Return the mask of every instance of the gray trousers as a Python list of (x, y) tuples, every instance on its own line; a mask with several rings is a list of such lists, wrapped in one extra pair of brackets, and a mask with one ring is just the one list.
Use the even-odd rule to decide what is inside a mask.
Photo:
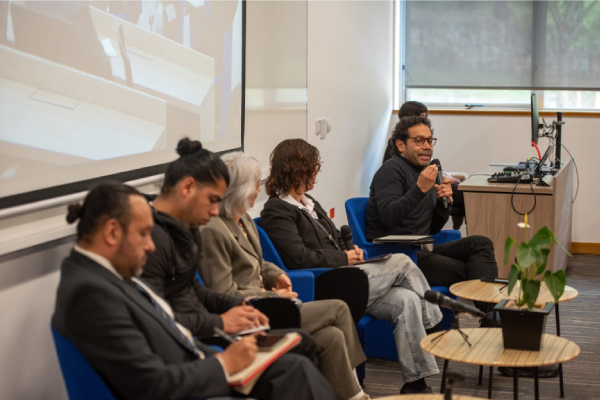
[(346, 303), (340, 300), (325, 300), (305, 303), (300, 308), (301, 318), (301, 328), (311, 334), (317, 344), (317, 353), (319, 361), (319, 369), (333, 388), (336, 398), (340, 400), (346, 400), (359, 393), (361, 389), (354, 373), (354, 368), (366, 360), (356, 330), (350, 311)]
[(424, 300), (424, 292), (431, 289), (422, 272), (412, 261), (409, 257), (403, 254), (393, 254), (389, 260), (382, 262), (358, 265), (368, 273), (370, 287), (369, 292), (369, 299), (366, 313), (380, 319), (388, 320), (395, 325), (394, 335), (401, 371), (405, 382), (412, 382), (439, 373), (435, 357), (421, 349), (420, 342), (426, 335), (425, 330), (433, 327), (441, 321), (442, 317), (439, 307)]

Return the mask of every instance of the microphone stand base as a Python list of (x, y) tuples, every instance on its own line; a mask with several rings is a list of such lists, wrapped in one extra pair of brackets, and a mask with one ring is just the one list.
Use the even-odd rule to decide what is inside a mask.
[(463, 332), (460, 328), (459, 326), (458, 315), (459, 314), (455, 313), (451, 328), (450, 330), (447, 330), (443, 332), (439, 335), (432, 339), (432, 342), (437, 340), (452, 330), (457, 330), (466, 343), (472, 348), (472, 344), (471, 344), (468, 339), (468, 335)]

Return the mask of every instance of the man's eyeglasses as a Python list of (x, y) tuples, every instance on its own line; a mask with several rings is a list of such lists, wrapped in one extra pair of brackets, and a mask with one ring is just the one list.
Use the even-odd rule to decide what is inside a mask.
[(423, 146), (426, 141), (432, 148), (436, 143), (437, 139), (438, 138), (428, 137), (430, 138), (425, 138), (421, 136), (416, 136), (418, 137), (410, 137), (406, 140), (410, 139), (414, 140), (416, 146)]

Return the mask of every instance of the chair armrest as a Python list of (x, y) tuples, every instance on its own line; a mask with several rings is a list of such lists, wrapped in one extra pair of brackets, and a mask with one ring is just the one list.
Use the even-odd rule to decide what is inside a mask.
[(292, 283), (293, 290), (297, 293), (300, 299), (304, 302), (314, 301), (315, 291), (315, 276), (311, 272), (307, 272), (305, 269), (301, 271), (289, 271), (288, 275)]
[(461, 232), (457, 230), (443, 230), (438, 233), (439, 234), (433, 235), (434, 241), (434, 245), (447, 243), (448, 242), (460, 239), (461, 237)]

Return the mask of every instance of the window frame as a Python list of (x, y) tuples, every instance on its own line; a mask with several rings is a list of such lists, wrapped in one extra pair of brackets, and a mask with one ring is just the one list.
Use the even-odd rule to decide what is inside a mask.
[[(398, 112), (401, 105), (406, 101), (410, 100), (409, 93), (411, 89), (405, 87), (405, 54), (406, 4), (408, 0), (394, 0), (394, 64), (393, 69), (394, 73), (393, 104), (394, 115)], [(510, 103), (487, 104), (482, 102), (477, 104), (483, 104), (483, 106), (469, 107), (459, 103), (436, 103), (428, 102), (427, 104), (430, 114), (462, 114), (487, 115), (530, 115), (530, 104)], [(544, 108), (544, 90), (533, 90), (530, 92), (536, 94), (540, 116), (554, 116), (557, 111), (563, 111), (563, 115), (568, 116), (600, 117), (600, 109), (577, 109), (573, 108), (560, 110), (553, 108)], [(537, 51), (536, 56), (542, 56)], [(471, 87), (463, 90), (473, 90)]]

